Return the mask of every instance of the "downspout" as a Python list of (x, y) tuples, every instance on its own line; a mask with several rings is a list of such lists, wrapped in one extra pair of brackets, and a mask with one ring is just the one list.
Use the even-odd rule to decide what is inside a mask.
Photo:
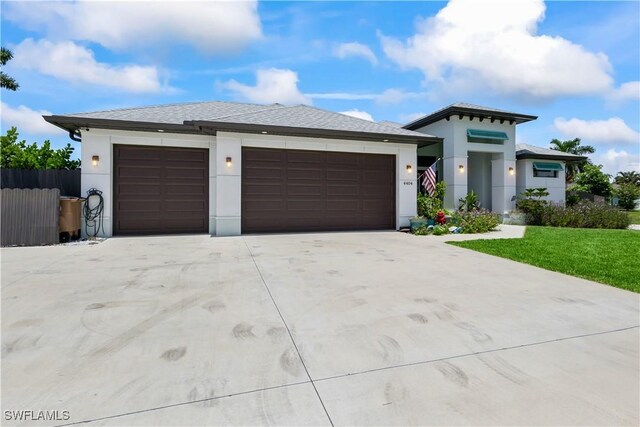
[(74, 141), (78, 142), (82, 142), (81, 135), (81, 133), (77, 130), (72, 130), (70, 131), (69, 132), (69, 138)]

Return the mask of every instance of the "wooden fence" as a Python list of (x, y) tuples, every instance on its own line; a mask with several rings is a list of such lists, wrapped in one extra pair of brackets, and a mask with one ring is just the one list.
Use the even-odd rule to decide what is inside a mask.
[(1, 189), (0, 220), (1, 233), (0, 246), (11, 246), (55, 244), (59, 242), (59, 235), (60, 189)]
[(8, 169), (2, 168), (0, 171), (0, 188), (41, 189), (59, 188), (61, 196), (81, 197), (81, 169), (67, 170), (40, 170), (18, 169)]

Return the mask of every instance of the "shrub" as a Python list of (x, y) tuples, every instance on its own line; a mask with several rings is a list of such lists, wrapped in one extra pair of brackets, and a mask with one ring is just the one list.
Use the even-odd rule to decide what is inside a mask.
[(472, 190), (464, 197), (459, 199), (459, 206), (458, 211), (474, 211), (480, 209), (480, 203), (478, 195)]
[(444, 199), (446, 188), (446, 182), (441, 181), (436, 183), (434, 195), (430, 196), (422, 193), (418, 193), (417, 198), (417, 210), (418, 216), (430, 219), (434, 219), (437, 215), (439, 211), (444, 211)]
[(429, 229), (425, 226), (420, 226), (416, 228), (411, 232), (415, 235), (428, 235), (429, 233)]
[(499, 225), (500, 221), (499, 216), (486, 210), (476, 210), (474, 211), (460, 211), (455, 213), (452, 219), (452, 222), (462, 229), (462, 233), (466, 234), (483, 233), (491, 231), (495, 229)]
[(434, 235), (441, 235), (448, 234), (449, 232), (448, 228), (445, 226), (441, 225), (437, 225), (433, 227), (432, 231)]
[(595, 203), (587, 201), (583, 201), (573, 206), (564, 206), (556, 204), (548, 204), (543, 207), (539, 213), (538, 222), (534, 224), (528, 222), (529, 225), (537, 225), (557, 227), (590, 228), (625, 229), (630, 223), (630, 217), (624, 212), (614, 207), (604, 204)]
[(615, 189), (614, 194), (619, 198), (618, 206), (626, 210), (631, 210), (635, 209), (636, 205), (636, 201), (640, 196), (640, 188), (633, 184), (628, 183), (624, 183), (619, 185), (617, 189)]
[(525, 213), (527, 225), (541, 225), (543, 209), (547, 206), (548, 202), (541, 199), (549, 195), (549, 194), (546, 188), (528, 188), (521, 194), (521, 198), (516, 203), (516, 208)]

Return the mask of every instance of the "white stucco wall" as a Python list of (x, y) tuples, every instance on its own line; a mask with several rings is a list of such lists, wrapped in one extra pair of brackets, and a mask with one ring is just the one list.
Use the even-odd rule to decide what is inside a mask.
[[(447, 193), (445, 199), (445, 206), (448, 210), (457, 208), (459, 199), (465, 196), (469, 190), (469, 171), (468, 152), (490, 153), (491, 159), (491, 169), (484, 169), (490, 178), (491, 184), (491, 208), (494, 212), (505, 213), (514, 209), (513, 197), (516, 192), (516, 177), (509, 173), (509, 167), (515, 168), (515, 154), (516, 124), (511, 125), (507, 122), (502, 123), (485, 119), (481, 123), (477, 117), (472, 120), (465, 115), (461, 119), (456, 115), (452, 115), (449, 121), (444, 119), (421, 128), (416, 131), (443, 138), (443, 178), (447, 185)], [(499, 131), (505, 132), (509, 139), (502, 144), (468, 143), (467, 138), (467, 129)], [(464, 167), (464, 172), (460, 172), (460, 165)], [(489, 197), (482, 194), (483, 199)]]
[[(82, 131), (82, 165), (81, 187), (83, 195), (91, 188), (95, 188), (103, 192), (104, 204), (104, 237), (111, 236), (113, 231), (113, 165), (112, 160), (113, 144), (130, 145), (172, 146), (190, 148), (209, 148), (209, 232), (214, 236), (239, 235), (241, 231), (241, 190), (242, 146), (255, 147), (381, 154), (387, 154), (396, 156), (396, 224), (397, 228), (408, 226), (410, 218), (416, 215), (416, 145), (406, 144), (345, 140), (217, 132), (217, 136), (176, 134), (153, 132), (139, 132), (96, 129)], [(95, 155), (101, 156), (99, 165), (93, 166), (90, 159)], [(226, 166), (226, 157), (232, 157), (232, 166)], [(412, 165), (412, 173), (406, 172), (406, 165)]]
[[(566, 190), (565, 177), (565, 162), (555, 160), (533, 159), (522, 159), (517, 161), (517, 188), (516, 190), (518, 195), (522, 194), (527, 188), (546, 188), (549, 193), (545, 200), (556, 203), (565, 203), (565, 194)], [(556, 163), (561, 165), (563, 170), (558, 172), (558, 178), (545, 178), (533, 176), (533, 162)]]

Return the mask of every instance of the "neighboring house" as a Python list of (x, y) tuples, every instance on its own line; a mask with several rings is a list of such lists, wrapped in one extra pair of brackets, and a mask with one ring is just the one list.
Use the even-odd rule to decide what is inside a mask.
[(308, 106), (259, 105), (225, 102), (200, 102), (62, 115), (44, 116), (45, 120), (68, 131), (71, 137), (82, 142), (82, 193), (94, 187), (104, 193), (104, 235), (187, 233), (205, 232), (220, 236), (245, 233), (346, 230), (395, 229), (407, 226), (410, 218), (416, 215), (417, 175), (437, 160), (438, 179), (448, 182), (446, 208), (457, 208), (457, 200), (471, 190), (479, 194), (483, 207), (501, 213), (513, 210), (516, 191), (516, 167), (515, 126), (537, 117), (467, 104), (454, 104), (404, 126), (393, 122), (376, 123)]
[(577, 155), (530, 145), (526, 144), (516, 144), (517, 169), (516, 182), (516, 191), (518, 195), (522, 194), (527, 188), (546, 188), (549, 194), (545, 199), (552, 202), (559, 203), (564, 203), (566, 196), (566, 162), (583, 161), (586, 157)]

